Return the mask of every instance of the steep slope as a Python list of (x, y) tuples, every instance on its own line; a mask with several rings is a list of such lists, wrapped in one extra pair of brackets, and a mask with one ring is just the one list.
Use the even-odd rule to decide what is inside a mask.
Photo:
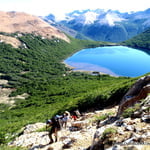
[(122, 43), (121, 44), (137, 48), (140, 48), (150, 50), (150, 27), (149, 29), (138, 35), (129, 40), (125, 41)]
[(22, 33), (34, 33), (36, 35), (40, 35), (46, 38), (52, 38), (54, 37), (62, 39), (69, 42), (69, 40), (65, 34), (59, 31), (59, 30), (52, 26), (47, 23), (38, 17), (30, 15), (25, 13), (19, 12), (4, 12), (0, 11), (0, 21), (1, 23), (0, 28), (0, 32), (11, 33), (19, 32)]
[[(21, 46), (18, 48), (14, 48), (10, 45), (3, 43), (5, 42), (0, 43), (0, 90), (5, 92), (3, 96), (1, 92), (1, 99), (6, 96), (10, 98), (0, 104), (0, 122), (1, 126), (0, 131), (0, 144), (5, 144), (16, 136), (21, 134), (20, 128), (30, 123), (41, 122), (45, 122), (46, 117), (51, 117), (66, 110), (72, 111), (77, 108), (84, 110), (93, 107), (101, 108), (118, 102), (135, 80), (134, 78), (132, 79), (124, 77), (117, 77), (117, 78), (106, 75), (92, 76), (88, 74), (77, 72), (73, 72), (63, 64), (61, 62), (67, 57), (80, 49), (98, 46), (110, 45), (113, 43), (77, 40), (70, 37), (70, 43), (56, 38), (48, 39), (30, 34), (10, 34), (17, 31), (10, 24), (9, 29), (11, 32), (3, 33), (4, 34), (15, 37), (25, 46)], [(18, 29), (26, 30), (24, 23)], [(9, 89), (6, 94), (5, 88)], [(8, 101), (12, 103), (4, 103)], [(10, 29), (12, 27), (13, 32)]]
[[(46, 150), (50, 149), (57, 150), (61, 149), (62, 150), (68, 149), (69, 150), (77, 150), (81, 149), (88, 150), (113, 150), (117, 148), (117, 150), (124, 150), (128, 149), (133, 150), (149, 150), (150, 146), (149, 144), (150, 138), (150, 133), (149, 135), (150, 130), (149, 126), (150, 118), (149, 111), (150, 107), (150, 96), (148, 96), (137, 104), (129, 108), (132, 110), (132, 118), (130, 113), (126, 113), (126, 117), (124, 116), (120, 118), (116, 118), (115, 116), (117, 112), (118, 106), (96, 111), (88, 112), (82, 114), (76, 121), (72, 120), (68, 121), (67, 128), (62, 128), (58, 135), (59, 141), (49, 144), (50, 140), (48, 136), (48, 131), (45, 130), (46, 123), (39, 122), (34, 124), (29, 124), (22, 128), (22, 134), (13, 141), (9, 143), (9, 146), (21, 146), (21, 148), (26, 147), (31, 150), (38, 149), (42, 150)], [(40, 129), (43, 132), (39, 132)]]
[(15, 36), (19, 34), (12, 34), (23, 44), (25, 44), (25, 47), (14, 48), (10, 45), (4, 43), (0, 43), (0, 92), (1, 96), (0, 105), (0, 122), (1, 126), (0, 131), (0, 144), (6, 143), (15, 136), (18, 135), (18, 130), (23, 126), (27, 124), (36, 122), (40, 121), (44, 122), (47, 117), (51, 117), (66, 110), (73, 110), (77, 108), (84, 110), (90, 107), (97, 107), (101, 108), (114, 103), (113, 99), (117, 100), (119, 101), (122, 96), (127, 89), (134, 80), (129, 78), (123, 77), (119, 77), (117, 78), (106, 75), (97, 76), (93, 76), (88, 74), (77, 72), (73, 72), (62, 63), (61, 63), (65, 58), (81, 49), (86, 48), (98, 46), (103, 46), (111, 44), (111, 43), (79, 40), (70, 38), (70, 43), (64, 41), (59, 39), (44, 39), (41, 37), (30, 34), (19, 36)]
[[(148, 9), (144, 11), (128, 13), (122, 13), (118, 11), (108, 10), (107, 11), (100, 9), (92, 10), (88, 9), (88, 10), (79, 11), (77, 10), (67, 14), (65, 19), (62, 20), (56, 23), (62, 24), (78, 32), (91, 39), (99, 41), (120, 42), (128, 39), (142, 32), (148, 27), (150, 26), (150, 17), (149, 19), (150, 13), (150, 9)], [(46, 16), (47, 19), (50, 19), (50, 16)], [(77, 38), (81, 38), (83, 37), (79, 37)], [(53, 20), (54, 22), (54, 17)]]

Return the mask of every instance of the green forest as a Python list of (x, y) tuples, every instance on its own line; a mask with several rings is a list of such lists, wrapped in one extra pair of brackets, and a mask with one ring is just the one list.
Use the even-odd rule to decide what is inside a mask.
[[(136, 48), (145, 49), (146, 50), (150, 50), (150, 28), (148, 29), (142, 33), (134, 37), (133, 38), (123, 42), (120, 44), (124, 45)], [(148, 53), (150, 52), (148, 51), (147, 51)]]
[[(13, 48), (10, 44), (0, 43), (0, 79), (4, 79), (9, 81), (7, 85), (0, 85), (3, 88), (11, 88), (16, 89), (11, 93), (10, 97), (20, 95), (26, 92), (29, 96), (25, 99), (15, 99), (15, 103), (13, 106), (4, 104), (0, 104), (0, 144), (4, 144), (21, 134), (21, 128), (27, 124), (34, 123), (39, 121), (44, 122), (48, 119), (57, 114), (62, 114), (65, 110), (72, 111), (78, 108), (81, 112), (92, 108), (97, 109), (102, 109), (107, 106), (119, 103), (122, 97), (137, 79), (138, 78), (120, 77), (114, 77), (107, 75), (91, 75), (86, 73), (78, 72), (73, 72), (62, 63), (64, 59), (65, 59), (74, 53), (84, 48), (88, 48), (95, 47), (99, 46), (112, 45), (112, 43), (104, 42), (99, 42), (82, 40), (74, 39), (70, 37), (70, 44), (62, 40), (53, 38), (54, 39), (43, 39), (39, 36), (35, 36), (31, 34), (25, 34), (18, 38), (23, 44), (18, 48)], [(16, 36), (15, 34), (10, 36)]]

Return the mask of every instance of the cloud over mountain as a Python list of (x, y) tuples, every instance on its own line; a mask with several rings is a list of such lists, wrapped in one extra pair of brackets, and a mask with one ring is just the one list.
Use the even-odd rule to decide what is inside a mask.
[[(119, 42), (124, 41), (135, 36), (150, 27), (150, 9), (144, 10), (146, 11), (130, 12), (131, 13), (126, 12), (122, 13), (118, 11), (98, 9), (94, 10), (86, 9), (88, 10), (83, 10), (81, 11), (77, 10), (70, 13), (67, 13), (65, 19), (57, 21), (56, 19), (56, 23), (58, 23), (74, 30), (79, 33), (77, 35), (76, 37), (83, 38), (87, 37), (87, 39), (90, 39), (100, 41)], [(48, 19), (48, 16), (45, 17)]]

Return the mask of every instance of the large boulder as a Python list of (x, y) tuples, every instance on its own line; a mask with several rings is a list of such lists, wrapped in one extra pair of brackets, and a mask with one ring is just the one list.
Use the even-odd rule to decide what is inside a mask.
[(118, 109), (117, 115), (118, 117), (122, 114), (124, 110), (131, 106), (132, 106), (137, 102), (142, 99), (145, 99), (147, 96), (149, 92), (150, 94), (150, 75), (143, 77), (138, 80), (137, 81), (125, 95), (122, 99), (120, 103), (120, 105)]

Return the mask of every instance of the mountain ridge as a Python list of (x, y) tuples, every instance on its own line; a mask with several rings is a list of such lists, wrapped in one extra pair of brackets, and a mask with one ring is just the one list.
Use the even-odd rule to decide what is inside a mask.
[(0, 11), (0, 23), (1, 21), (0, 32), (10, 33), (9, 34), (18, 32), (21, 33), (32, 33), (36, 35), (40, 35), (44, 37), (42, 38), (50, 38), (50, 39), (54, 37), (62, 39), (68, 42), (69, 42), (69, 38), (63, 33), (56, 28), (50, 25), (46, 22), (44, 21), (40, 18), (36, 16), (31, 15), (23, 12), (16, 12), (14, 11), (10, 12), (6, 12)]
[(46, 19), (51, 20), (51, 16), (55, 22), (55, 24), (58, 24), (63, 25), (74, 30), (83, 35), (93, 40), (100, 41), (119, 42), (127, 40), (140, 33), (147, 29), (150, 25), (150, 17), (149, 19), (150, 13), (150, 9), (148, 9), (144, 11), (132, 12), (130, 13), (126, 12), (122, 13), (118, 11), (98, 9), (94, 10), (86, 9), (88, 10), (81, 10), (83, 11), (76, 10), (72, 12), (66, 14), (66, 18), (62, 20), (57, 21), (54, 16), (53, 14), (53, 18), (51, 15), (45, 16)]

